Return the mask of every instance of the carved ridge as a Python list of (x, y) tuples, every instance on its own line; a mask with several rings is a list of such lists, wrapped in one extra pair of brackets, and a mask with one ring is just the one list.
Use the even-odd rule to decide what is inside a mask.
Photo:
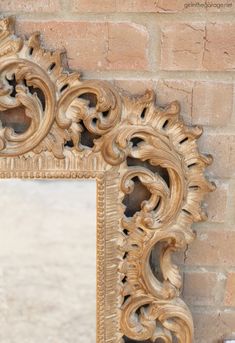
[[(172, 254), (177, 250), (184, 249), (195, 237), (190, 224), (207, 218), (200, 205), (206, 192), (213, 191), (215, 186), (204, 178), (205, 168), (212, 162), (212, 158), (198, 153), (197, 140), (202, 133), (201, 127), (187, 127), (180, 118), (180, 107), (176, 100), (163, 109), (156, 105), (154, 92), (148, 91), (142, 96), (130, 97), (117, 91), (111, 84), (101, 81), (82, 81), (78, 72), (69, 73), (63, 70), (61, 59), (61, 52), (47, 52), (41, 47), (38, 34), (34, 34), (27, 40), (17, 38), (14, 34), (12, 17), (0, 20), (0, 110), (2, 114), (6, 113), (0, 129), (0, 177), (47, 177), (98, 177), (98, 251), (98, 265), (101, 269), (98, 273), (97, 302), (98, 306), (97, 343), (122, 342), (124, 336), (137, 340), (155, 340), (160, 337), (165, 343), (193, 343), (193, 324), (190, 312), (185, 304), (179, 297), (182, 284), (181, 276), (177, 266), (171, 260)], [(18, 132), (7, 120), (7, 111), (23, 107), (30, 124), (23, 132)], [(128, 208), (124, 200), (133, 193), (137, 183), (142, 185), (149, 195), (132, 214), (128, 216)], [(154, 274), (150, 266), (150, 255), (156, 245), (161, 245), (159, 268), (162, 275), (161, 280)], [(107, 271), (106, 286), (102, 282), (102, 264), (106, 258), (110, 263)], [(114, 307), (105, 306), (105, 296)], [(106, 255), (103, 250), (104, 240), (107, 248)], [(134, 161), (132, 165), (128, 164), (129, 159)], [(99, 202), (106, 203), (103, 208)]]

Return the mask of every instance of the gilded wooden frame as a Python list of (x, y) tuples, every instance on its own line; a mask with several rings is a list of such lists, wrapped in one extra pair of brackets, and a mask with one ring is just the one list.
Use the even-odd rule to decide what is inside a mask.
[[(204, 176), (204, 171), (207, 165), (211, 163), (212, 158), (199, 153), (197, 146), (197, 139), (202, 133), (201, 127), (187, 127), (179, 116), (180, 108), (178, 102), (174, 102), (165, 108), (158, 107), (155, 103), (154, 93), (148, 90), (143, 96), (131, 97), (117, 90), (110, 83), (98, 81), (82, 81), (78, 72), (69, 73), (64, 70), (61, 63), (61, 52), (49, 52), (42, 48), (37, 34), (32, 35), (28, 40), (19, 38), (14, 35), (12, 17), (0, 20), (0, 112), (5, 115), (0, 132), (0, 178), (96, 178), (98, 186), (97, 205), (97, 343), (116, 343), (124, 341), (124, 336), (134, 340), (155, 340), (160, 337), (164, 343), (174, 342), (191, 343), (193, 339), (193, 321), (189, 310), (179, 295), (182, 284), (179, 268), (170, 260), (172, 253), (187, 246), (195, 238), (190, 224), (206, 218), (201, 206), (203, 195), (215, 188)], [(140, 207), (131, 214), (127, 215), (128, 204), (124, 201), (132, 192), (137, 182), (149, 193), (148, 198), (140, 203)], [(27, 128), (21, 132), (16, 132), (6, 119), (11, 111), (23, 107), (29, 122)], [(160, 278), (153, 274), (149, 261), (152, 249), (161, 242), (161, 248), (159, 260)]]

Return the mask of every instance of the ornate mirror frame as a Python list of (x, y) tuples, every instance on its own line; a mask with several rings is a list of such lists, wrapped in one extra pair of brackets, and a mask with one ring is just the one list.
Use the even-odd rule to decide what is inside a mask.
[[(2, 125), (0, 129), (0, 178), (30, 178), (34, 179), (49, 178), (96, 178), (98, 187), (97, 198), (97, 343), (114, 343), (123, 342), (123, 336), (140, 341), (161, 339), (166, 343), (174, 342), (191, 343), (193, 339), (193, 321), (189, 310), (179, 295), (182, 284), (179, 268), (170, 260), (175, 250), (184, 249), (194, 238), (194, 233), (191, 228), (191, 223), (206, 219), (201, 204), (204, 194), (213, 190), (215, 186), (204, 178), (204, 170), (212, 161), (211, 157), (200, 154), (197, 147), (197, 139), (202, 133), (201, 127), (187, 127), (179, 116), (180, 110), (179, 102), (173, 102), (165, 108), (158, 107), (155, 103), (154, 93), (150, 90), (140, 97), (131, 97), (118, 91), (109, 83), (98, 81), (82, 81), (78, 72), (69, 73), (62, 68), (60, 51), (53, 52), (45, 51), (40, 45), (38, 33), (33, 35), (27, 40), (14, 36), (14, 21), (11, 17), (0, 20), (0, 117)], [(159, 259), (159, 276), (154, 275), (150, 265), (151, 250), (157, 246), (160, 246)], [(19, 127), (21, 117), (11, 120), (12, 114), (17, 108), (18, 114), (24, 109), (24, 124)], [(139, 197), (143, 189), (148, 196), (143, 202)]]

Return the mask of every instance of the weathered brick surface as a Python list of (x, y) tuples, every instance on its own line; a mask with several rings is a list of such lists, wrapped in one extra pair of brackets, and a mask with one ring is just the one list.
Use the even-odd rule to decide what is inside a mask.
[(214, 192), (210, 193), (205, 197), (204, 206), (206, 210), (208, 217), (208, 221), (216, 223), (224, 223), (226, 219), (226, 215), (228, 198), (229, 187), (227, 183), (217, 181), (216, 186), (218, 187), (217, 188)]
[(63, 9), (62, 8), (60, 0), (36, 0), (38, 1), (30, 0), (1, 0), (0, 3), (0, 11), (13, 11), (14, 13), (21, 12), (26, 12), (45, 13), (51, 13), (58, 12)]
[(220, 318), (220, 323), (218, 337), (225, 338), (231, 338), (231, 336), (234, 340), (235, 336), (234, 324), (235, 322), (235, 313), (234, 308), (233, 310), (229, 310), (221, 311), (219, 318)]
[(116, 6), (115, 2), (108, 0), (104, 0), (102, 1), (102, 5), (99, 4), (101, 3), (95, 0), (72, 0), (70, 3), (70, 7), (71, 11), (76, 12), (85, 13), (96, 12), (115, 12), (116, 10)]
[(184, 284), (182, 296), (189, 305), (202, 305), (209, 306), (218, 304), (219, 298), (218, 300), (220, 294), (221, 288), (224, 282), (225, 276), (222, 274), (218, 274), (215, 272), (192, 272), (186, 272), (184, 275)]
[(232, 134), (210, 134), (202, 136), (199, 141), (199, 145), (201, 149), (201, 151), (209, 153), (214, 156), (214, 161), (212, 165), (207, 169), (209, 174), (214, 177), (229, 178), (235, 175), (235, 136), (232, 132)]
[(193, 317), (195, 329), (195, 342), (198, 343), (218, 342), (218, 336), (220, 332), (218, 328), (219, 324), (219, 314), (216, 310), (211, 313), (207, 313), (203, 312), (198, 311), (200, 312), (193, 313)]
[(107, 39), (108, 43), (107, 60), (109, 69), (126, 70), (144, 70), (148, 69), (148, 35), (147, 31), (144, 26), (134, 24), (118, 23), (120, 24), (113, 23), (108, 25)]
[(191, 124), (192, 118), (191, 119), (192, 105), (192, 97), (193, 83), (192, 81), (178, 80), (159, 80), (156, 85), (157, 103), (161, 106), (166, 106), (169, 102), (177, 100), (179, 101), (181, 108), (181, 114), (185, 121), (189, 124)]
[(95, 0), (73, 0), (71, 3), (71, 9), (75, 11), (82, 12), (117, 12), (121, 11), (126, 12), (156, 12), (160, 9), (157, 5), (155, 0), (138, 0), (132, 1), (118, 0), (112, 1), (114, 0), (106, 0), (102, 1), (102, 7), (99, 2)]
[(204, 42), (205, 32), (205, 23), (180, 23), (178, 24), (171, 24), (163, 26), (161, 30), (161, 68), (164, 70), (200, 70), (202, 67), (202, 62), (204, 54), (204, 48), (205, 40)]
[(235, 264), (235, 256), (234, 252), (235, 240), (235, 230), (228, 231), (230, 230), (201, 229), (197, 229), (197, 239), (191, 244), (189, 246), (187, 254), (187, 258), (185, 260), (185, 264), (193, 266), (208, 266), (233, 267)]
[(194, 322), (195, 326), (195, 343), (207, 343), (209, 342), (214, 343), (218, 343), (223, 342), (223, 339), (228, 338), (234, 337), (233, 335), (234, 331), (235, 315), (235, 311), (220, 311), (213, 309), (209, 312), (206, 310), (202, 312), (198, 311), (193, 313)]
[(187, 23), (171, 24), (163, 26), (161, 32), (162, 49), (161, 54), (161, 68), (164, 70), (197, 70), (224, 71), (233, 70), (235, 66), (235, 24), (214, 23), (194, 22), (192, 23)]
[(127, 92), (131, 95), (140, 95), (145, 93), (146, 89), (153, 89), (154, 87), (154, 83), (150, 80), (145, 80), (141, 81), (135, 80), (115, 80), (113, 81), (116, 87), (117, 87), (122, 91)]
[(233, 96), (234, 88), (231, 82), (200, 81), (167, 79), (154, 80), (144, 80), (140, 81), (132, 80), (116, 80), (114, 84), (132, 94), (144, 93), (147, 88), (156, 90), (156, 103), (160, 106), (166, 106), (169, 102), (177, 100), (179, 101), (181, 109), (181, 115), (188, 124), (194, 124), (213, 127), (226, 126), (231, 121), (233, 109)]
[(202, 65), (204, 69), (211, 70), (219, 70), (223, 71), (234, 70), (235, 66), (235, 24), (210, 23), (206, 26), (205, 39), (204, 56)]
[(211, 82), (195, 82), (193, 90), (193, 96), (192, 103), (193, 101), (192, 114), (193, 122), (199, 124), (203, 125), (218, 126), (226, 126), (229, 122), (231, 118), (233, 109), (233, 83)]
[(224, 305), (227, 306), (231, 306), (235, 307), (235, 274), (234, 272), (230, 272), (228, 276), (226, 285), (226, 289), (224, 301)]
[(75, 11), (82, 12), (99, 12), (142, 12), (165, 13), (169, 13), (186, 12), (190, 13), (211, 12), (220, 12), (233, 11), (235, 6), (233, 6), (232, 0), (224, 0), (217, 3), (207, 2), (207, 4), (203, 1), (197, 2), (181, 0), (174, 1), (164, 0), (130, 0), (132, 1), (124, 0), (102, 0), (102, 7), (97, 0), (73, 0), (71, 3), (71, 9)]
[(85, 70), (144, 70), (148, 68), (148, 62), (147, 58), (148, 52), (148, 34), (146, 30), (143, 26), (130, 23), (85, 22), (67, 21), (47, 21), (43, 22), (39, 21), (19, 21), (17, 24), (17, 29), (20, 34), (28, 34), (37, 31), (42, 33), (44, 45), (52, 49), (63, 48), (67, 49), (68, 61), (70, 67)]

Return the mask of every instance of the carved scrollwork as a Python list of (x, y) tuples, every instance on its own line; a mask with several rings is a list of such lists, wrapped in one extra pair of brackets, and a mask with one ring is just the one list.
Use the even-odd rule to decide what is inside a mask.
[[(154, 93), (150, 91), (139, 97), (130, 97), (117, 90), (109, 83), (100, 81), (81, 81), (79, 73), (69, 73), (63, 70), (61, 59), (61, 52), (47, 52), (41, 47), (38, 34), (34, 34), (27, 40), (19, 39), (14, 35), (12, 17), (0, 20), (0, 118), (2, 122), (0, 129), (0, 158), (16, 157), (30, 154), (39, 158), (45, 152), (58, 164), (70, 154), (74, 154), (76, 161), (82, 161), (87, 170), (92, 170), (91, 165), (100, 162), (103, 172), (115, 173), (119, 175), (120, 220), (117, 232), (121, 232), (116, 241), (117, 250), (120, 254), (118, 295), (119, 337), (125, 336), (135, 340), (155, 340), (161, 338), (164, 343), (191, 343), (193, 339), (193, 325), (191, 315), (186, 305), (179, 297), (182, 284), (181, 276), (178, 268), (171, 260), (172, 254), (179, 249), (183, 249), (195, 238), (190, 224), (206, 218), (201, 206), (204, 194), (214, 189), (214, 185), (205, 179), (204, 170), (212, 161), (211, 157), (200, 154), (197, 147), (197, 139), (202, 133), (201, 127), (187, 127), (180, 118), (180, 105), (175, 101), (165, 108), (161, 108), (156, 105)], [(133, 211), (128, 213), (128, 206), (125, 202), (125, 198), (133, 195), (136, 185), (140, 185), (148, 195)], [(29, 126), (18, 132), (8, 119), (12, 110), (23, 109)], [(152, 251), (156, 246), (160, 246), (159, 268), (162, 278), (155, 276), (150, 265), (150, 258)], [(105, 343), (99, 335), (97, 343)], [(137, 196), (133, 203), (139, 202)]]
[[(89, 132), (95, 135), (103, 135), (120, 122), (121, 116), (121, 101), (117, 92), (108, 83), (99, 81), (81, 81), (78, 73), (69, 74), (63, 71), (61, 59), (61, 52), (47, 52), (40, 46), (39, 35), (34, 33), (27, 42), (12, 36), (12, 17), (1, 20), (2, 34), (0, 44), (0, 48), (2, 52), (0, 59), (0, 110), (16, 109), (22, 106), (25, 110), (25, 115), (31, 119), (30, 125), (26, 132), (22, 134), (15, 133), (11, 127), (3, 127), (0, 132), (0, 156), (9, 156), (20, 155), (36, 148), (36, 151), (49, 150), (58, 158), (64, 158), (63, 150), (65, 141), (73, 140), (75, 149), (81, 149), (79, 137), (82, 131), (81, 121)], [(91, 106), (89, 101), (81, 97), (86, 94), (93, 95), (96, 99), (95, 107)]]
[[(161, 109), (155, 106), (153, 96), (151, 102), (147, 103), (145, 98), (129, 99), (125, 102), (126, 111), (131, 113), (132, 105), (135, 101), (135, 113), (114, 138), (115, 142), (118, 146), (113, 155), (119, 150), (123, 161), (129, 156), (133, 157), (137, 161), (136, 166), (130, 167), (123, 173), (121, 186), (124, 194), (133, 191), (133, 180), (135, 176), (151, 192), (149, 199), (142, 202), (141, 209), (130, 218), (124, 216), (122, 223), (124, 234), (123, 242), (124, 258), (120, 270), (123, 274), (123, 311), (122, 330), (133, 339), (143, 340), (160, 338), (165, 342), (192, 342), (193, 328), (191, 316), (185, 304), (178, 299), (182, 283), (181, 277), (178, 267), (171, 262), (171, 254), (177, 250), (185, 248), (194, 239), (194, 234), (190, 227), (193, 222), (206, 219), (201, 207), (202, 194), (213, 190), (214, 186), (204, 178), (203, 173), (206, 166), (211, 163), (211, 157), (199, 154), (196, 143), (196, 139), (203, 131), (199, 128), (190, 128), (185, 126), (179, 117), (179, 105), (175, 102), (165, 109)], [(160, 243), (165, 243), (161, 249), (159, 265), (163, 280), (158, 280), (151, 270), (150, 263), (150, 255), (153, 248)], [(168, 182), (159, 174), (142, 167), (143, 162), (147, 160), (153, 166), (158, 166), (167, 171)], [(139, 138), (139, 143), (135, 147), (131, 142), (134, 136)]]

